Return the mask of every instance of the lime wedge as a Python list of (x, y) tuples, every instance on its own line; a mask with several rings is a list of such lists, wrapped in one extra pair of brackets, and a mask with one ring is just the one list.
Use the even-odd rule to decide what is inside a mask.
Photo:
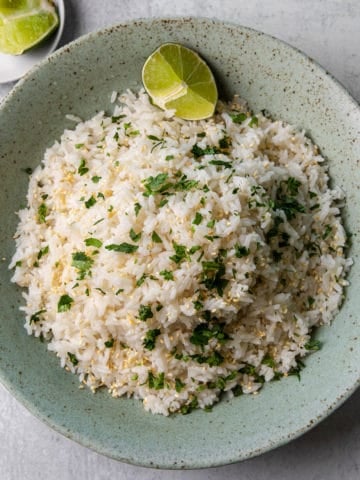
[(18, 55), (38, 44), (43, 40), (58, 26), (59, 20), (53, 2), (42, 0), (0, 0), (0, 51), (7, 54)]
[(167, 43), (162, 45), (150, 55), (143, 66), (142, 77), (143, 84), (153, 103), (163, 109), (173, 109), (178, 117), (189, 120), (198, 120), (207, 118), (213, 115), (218, 97), (216, 83), (211, 70), (202, 58), (194, 51), (179, 44)]

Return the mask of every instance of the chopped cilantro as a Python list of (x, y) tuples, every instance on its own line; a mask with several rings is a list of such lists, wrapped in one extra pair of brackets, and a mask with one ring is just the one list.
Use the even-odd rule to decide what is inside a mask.
[(42, 203), (38, 208), (37, 215), (38, 213), (38, 219), (39, 223), (46, 223), (46, 216), (48, 215), (48, 211), (47, 207), (45, 203)]
[(263, 358), (263, 359), (261, 363), (270, 367), (274, 369), (276, 365), (275, 360), (268, 354), (266, 354)]
[(49, 246), (46, 246), (38, 252), (37, 258), (38, 260), (42, 258), (45, 255), (49, 253)]
[(240, 124), (244, 122), (247, 118), (247, 117), (246, 113), (233, 113), (235, 114), (230, 114), (231, 120), (232, 118), (233, 123)]
[(181, 390), (185, 387), (185, 383), (182, 382), (179, 378), (175, 378), (175, 389), (177, 393), (181, 392)]
[(95, 205), (96, 204), (96, 200), (94, 196), (92, 195), (89, 199), (85, 201), (85, 207), (88, 209)]
[(162, 239), (160, 237), (156, 232), (157, 231), (153, 231), (152, 236), (152, 238), (151, 236), (153, 242), (156, 243), (162, 243)]
[(227, 161), (219, 160), (213, 160), (209, 161), (209, 164), (217, 166), (223, 166), (225, 168), (232, 168), (232, 163)]
[(138, 216), (140, 209), (141, 211), (142, 206), (141, 204), (137, 202), (137, 203), (134, 204), (135, 217), (136, 216)]
[(145, 321), (150, 318), (153, 318), (153, 314), (151, 310), (151, 305), (140, 305), (139, 311), (138, 313), (138, 317), (141, 321)]
[(76, 145), (75, 143), (75, 148), (78, 149), (82, 148), (84, 145), (84, 143), (77, 143)]
[(248, 256), (250, 252), (250, 249), (242, 245), (238, 244), (236, 244), (235, 247), (235, 255), (237, 258), (241, 258), (245, 256)]
[(97, 184), (100, 180), (102, 177), (98, 176), (93, 176), (91, 179), (93, 183)]
[(249, 123), (249, 126), (252, 127), (258, 126), (258, 118), (256, 116), (252, 116), (252, 117)]
[(100, 248), (102, 245), (102, 241), (98, 239), (91, 237), (86, 239), (85, 240), (85, 245), (88, 246), (93, 246), (97, 248)]
[(156, 194), (166, 190), (169, 186), (168, 179), (168, 174), (166, 173), (162, 173), (160, 174), (159, 174), (155, 177), (151, 176), (144, 180), (143, 179), (144, 186), (146, 190), (144, 193), (144, 196), (148, 196)]
[(114, 339), (112, 338), (104, 342), (105, 347), (108, 348), (112, 348), (114, 345)]
[(225, 289), (228, 283), (228, 280), (223, 278), (226, 270), (221, 257), (219, 257), (213, 261), (202, 261), (202, 266), (203, 270), (202, 275), (202, 282), (208, 290), (216, 289), (218, 294), (222, 296)]
[(290, 196), (296, 196), (298, 193), (299, 187), (301, 186), (301, 182), (293, 177), (289, 177), (286, 182), (287, 190)]
[(174, 159), (174, 155), (168, 155), (165, 157), (165, 161), (169, 161), (173, 159)]
[(195, 217), (192, 223), (192, 224), (199, 225), (201, 222), (203, 218), (203, 215), (201, 213), (197, 212), (196, 211)]
[(322, 237), (323, 241), (324, 240), (332, 233), (332, 226), (328, 224), (326, 225), (325, 226), (324, 231)]
[(213, 155), (221, 152), (219, 150), (217, 147), (213, 146), (206, 146), (204, 149), (198, 146), (200, 145), (196, 144), (192, 146), (191, 152), (196, 159), (202, 156), (207, 155)]
[(145, 281), (148, 276), (148, 275), (144, 273), (137, 281), (136, 283), (136, 287), (138, 287), (142, 285)]
[(322, 343), (318, 340), (312, 339), (308, 341), (304, 346), (306, 350), (315, 351), (320, 350), (322, 346)]
[(65, 312), (71, 309), (71, 306), (74, 301), (69, 295), (65, 294), (61, 296), (58, 302), (57, 309), (58, 312), (60, 313)]
[(38, 311), (31, 315), (29, 322), (29, 324), (36, 323), (39, 321), (40, 321), (40, 316), (41, 314), (46, 312), (46, 309), (42, 309)]
[(85, 252), (76, 252), (72, 254), (72, 263), (71, 265), (77, 269), (79, 274), (78, 280), (82, 280), (87, 275), (91, 275), (91, 271), (90, 271), (92, 264), (93, 266), (94, 261), (93, 259), (85, 254)]
[(132, 229), (134, 228), (131, 228), (129, 234), (130, 238), (135, 242), (138, 242), (141, 238), (142, 233), (141, 232), (137, 233)]
[(160, 334), (161, 333), (160, 329), (151, 329), (153, 330), (148, 330), (145, 336), (143, 343), (144, 348), (148, 349), (149, 350), (153, 350), (155, 347), (156, 339)]
[(308, 302), (309, 307), (310, 307), (315, 303), (315, 299), (313, 297), (309, 296), (307, 300)]
[(291, 369), (288, 373), (288, 375), (295, 375), (298, 379), (300, 382), (301, 378), (300, 373), (303, 368), (305, 368), (305, 364), (299, 359), (297, 359), (297, 363), (296, 367), (291, 368)]
[(148, 377), (148, 384), (149, 388), (152, 388), (158, 390), (164, 388), (164, 379), (165, 375), (164, 372), (159, 373), (159, 375), (155, 375), (150, 371), (149, 370)]
[(78, 170), (79, 175), (82, 176), (88, 172), (89, 170), (90, 169), (86, 167), (86, 160), (82, 158)]
[(174, 261), (175, 263), (180, 264), (181, 262), (187, 258), (187, 250), (186, 246), (177, 244), (178, 243), (173, 242), (173, 247), (176, 255), (170, 256), (170, 259)]
[(162, 271), (160, 271), (160, 275), (164, 277), (165, 280), (174, 280), (173, 272), (172, 271), (164, 270)]
[(206, 363), (210, 366), (220, 366), (224, 359), (221, 354), (215, 351), (208, 356), (200, 355), (199, 354), (191, 355), (191, 358), (201, 364)]
[(111, 119), (112, 123), (117, 123), (118, 121), (119, 120), (126, 117), (126, 115), (122, 114), (117, 116), (112, 116)]
[(197, 397), (194, 397), (191, 401), (190, 403), (186, 404), (181, 406), (180, 411), (180, 413), (184, 415), (188, 414), (193, 410), (197, 408), (198, 408), (198, 401)]
[(71, 353), (72, 352), (67, 352), (67, 354), (71, 363), (72, 363), (72, 365), (76, 366), (79, 362), (75, 354)]
[(192, 334), (189, 339), (191, 343), (195, 345), (202, 346), (208, 345), (209, 340), (213, 338), (219, 341), (222, 345), (225, 341), (230, 339), (229, 335), (224, 332), (225, 324), (221, 323), (222, 324), (216, 323), (212, 327), (207, 323), (201, 323), (195, 327)]
[(138, 249), (138, 245), (134, 245), (124, 242), (120, 244), (112, 244), (105, 246), (106, 249), (112, 251), (114, 251), (122, 253), (133, 253)]
[(198, 300), (194, 301), (193, 300), (193, 304), (196, 311), (198, 311), (202, 309), (204, 305), (203, 304), (203, 303)]

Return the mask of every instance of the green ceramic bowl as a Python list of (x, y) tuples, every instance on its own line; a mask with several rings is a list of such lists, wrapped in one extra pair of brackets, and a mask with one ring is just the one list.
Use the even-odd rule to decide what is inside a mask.
[[(360, 270), (358, 237), (360, 226), (360, 141), (360, 108), (333, 78), (310, 59), (282, 42), (251, 29), (210, 19), (178, 18), (132, 21), (88, 35), (57, 52), (28, 74), (14, 89), (4, 102), (0, 111), (0, 218), (1, 222), (0, 337), (0, 377), (7, 389), (36, 416), (66, 436), (101, 453), (122, 461), (161, 468), (196, 468), (226, 464), (254, 456), (285, 443), (310, 429), (342, 403), (359, 386), (360, 370)], [(77, 377), (61, 369), (55, 356), (38, 340), (27, 335), (23, 327), (24, 319), (18, 308), (22, 302), (21, 291), (11, 283), (7, 266), (14, 249), (13, 236), (17, 222), (14, 212), (24, 205), (28, 179), (24, 170), (39, 163), (45, 150), (68, 127), (74, 125), (64, 116), (71, 113), (87, 118), (104, 109), (111, 112), (111, 92), (140, 87), (142, 65), (149, 54), (160, 44), (167, 41), (179, 42), (195, 49), (209, 62), (217, 78), (221, 96), (225, 98), (237, 93), (246, 99), (254, 110), (267, 109), (277, 118), (282, 118), (307, 131), (328, 159), (333, 182), (345, 189), (348, 205), (344, 213), (346, 224), (354, 239), (350, 254), (356, 261), (349, 276), (351, 284), (347, 291), (347, 299), (332, 326), (320, 329), (317, 335), (324, 344), (322, 350), (309, 356), (299, 382), (294, 376), (269, 384), (256, 396), (245, 396), (219, 403), (210, 414), (198, 410), (189, 415), (157, 416), (145, 412), (140, 402), (127, 399), (113, 399), (105, 391), (95, 394), (79, 388)]]

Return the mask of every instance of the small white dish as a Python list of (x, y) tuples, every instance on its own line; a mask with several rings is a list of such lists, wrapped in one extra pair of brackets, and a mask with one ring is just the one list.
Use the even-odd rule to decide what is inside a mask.
[(65, 20), (65, 9), (63, 0), (56, 0), (56, 3), (59, 16), (59, 25), (56, 31), (46, 40), (37, 47), (34, 48), (23, 54), (17, 56), (0, 53), (0, 83), (6, 83), (18, 80), (20, 78), (37, 63), (56, 49), (63, 32)]

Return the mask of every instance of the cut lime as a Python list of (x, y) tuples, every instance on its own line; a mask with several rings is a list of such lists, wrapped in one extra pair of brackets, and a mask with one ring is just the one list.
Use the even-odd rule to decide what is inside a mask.
[(167, 43), (162, 45), (150, 55), (143, 66), (142, 77), (143, 84), (153, 103), (163, 109), (173, 109), (178, 117), (189, 120), (198, 120), (207, 118), (213, 115), (218, 97), (216, 83), (211, 70), (202, 58), (194, 51), (181, 45), (172, 43)]
[(38, 44), (43, 40), (58, 26), (59, 20), (54, 6), (52, 2), (43, 0), (0, 0), (0, 51), (7, 54), (18, 55)]

